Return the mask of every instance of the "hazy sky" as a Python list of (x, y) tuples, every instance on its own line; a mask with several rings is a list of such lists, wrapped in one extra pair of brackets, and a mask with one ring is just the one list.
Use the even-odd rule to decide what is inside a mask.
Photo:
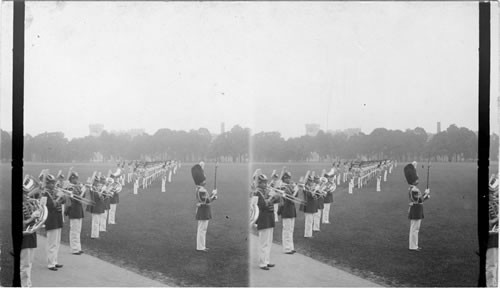
[[(68, 138), (89, 135), (89, 123), (103, 123), (106, 130), (122, 130), (144, 127), (149, 134), (163, 128), (190, 130), (205, 127), (214, 133), (219, 133), (221, 121), (229, 129), (236, 124), (252, 128), (254, 132), (279, 130), (285, 138), (304, 135), (306, 123), (319, 123), (322, 129), (341, 129), (357, 127), (367, 134), (377, 127), (396, 129), (422, 127), (432, 133), (436, 133), (436, 122), (441, 121), (443, 129), (454, 123), (477, 131), (478, 79), (478, 2), (277, 2), (151, 2), (26, 2), (25, 95), (25, 132), (34, 135), (46, 131), (63, 131)], [(12, 2), (2, 4), (2, 71), (1, 88), (1, 128), (11, 131), (11, 86)], [(496, 113), (499, 81), (492, 81), (492, 112)], [(498, 24), (498, 8), (491, 10)], [(492, 121), (492, 129), (498, 130), (498, 121)], [(498, 37), (492, 37), (493, 43), (498, 48)], [(497, 77), (498, 65), (492, 65)], [(498, 53), (493, 53), (494, 59), (498, 63)]]

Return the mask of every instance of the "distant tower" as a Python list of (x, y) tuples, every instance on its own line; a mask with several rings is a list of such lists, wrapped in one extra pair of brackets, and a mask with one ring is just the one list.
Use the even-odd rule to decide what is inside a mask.
[(90, 136), (96, 137), (100, 136), (104, 129), (104, 125), (102, 124), (90, 124), (89, 127), (89, 132)]
[(315, 123), (311, 123), (309, 124), (305, 124), (306, 131), (306, 135), (312, 136), (316, 136), (320, 129), (320, 125)]
[(441, 131), (441, 123), (439, 122), (437, 122), (437, 133), (440, 133)]
[(221, 124), (221, 134), (225, 133), (225, 126), (223, 121)]

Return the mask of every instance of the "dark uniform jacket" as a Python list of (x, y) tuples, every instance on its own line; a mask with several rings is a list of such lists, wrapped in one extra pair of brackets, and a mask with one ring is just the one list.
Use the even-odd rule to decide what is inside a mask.
[[(114, 193), (112, 198), (110, 200), (110, 204), (118, 204), (119, 202), (119, 193)], [(117, 186), (121, 186), (121, 184), (117, 184), (116, 186), (115, 184), (115, 188)]]
[(254, 195), (258, 197), (258, 202), (257, 204), (259, 208), (259, 214), (258, 218), (256, 222), (258, 231), (259, 230), (275, 227), (274, 208), (274, 204), (272, 203), (268, 205), (265, 197), (270, 198), (261, 188), (258, 188)]
[(47, 230), (51, 230), (58, 229), (63, 227), (63, 219), (61, 203), (56, 205), (52, 199), (48, 194), (48, 192), (45, 192), (45, 196), (47, 197), (47, 201), (46, 205), (48, 212), (47, 218), (45, 222), (45, 229)]
[(22, 244), (22, 245), (21, 249), (32, 248), (37, 248), (37, 237), (36, 232), (35, 232), (31, 234), (27, 234), (23, 235)]
[(327, 188), (326, 189), (327, 193), (325, 198), (324, 199), (324, 203), (332, 203), (333, 201), (333, 189), (334, 185), (333, 183), (329, 183)]
[(418, 188), (414, 186), (409, 188), (409, 200), (411, 204), (409, 209), (408, 218), (411, 220), (415, 220), (422, 219), (424, 218), (423, 207), (423, 200), (421, 196), (421, 194)]
[(104, 203), (102, 199), (96, 191), (91, 191), (91, 198), (95, 203), (95, 205), (93, 206), (88, 206), (89, 212), (91, 212), (93, 214), (100, 214), (104, 213)]
[(84, 218), (84, 213), (83, 208), (81, 202), (78, 201), (74, 199), (71, 199), (71, 206), (67, 208), (67, 215), (68, 215), (70, 219), (79, 219)]
[(308, 189), (314, 189), (310, 187), (305, 187), (307, 188), (303, 190), (304, 196), (304, 198), (306, 202), (304, 209), (304, 213), (316, 213), (318, 210), (318, 201)]
[[(297, 214), (296, 215), (296, 210), (295, 203), (292, 201), (287, 199), (283, 199), (283, 206), (281, 214), (282, 219), (283, 218), (295, 218)], [(285, 186), (285, 193), (292, 195), (294, 194), (293, 187), (289, 184)]]
[(103, 200), (104, 204), (104, 209), (106, 210), (110, 210), (110, 204), (111, 198), (107, 198), (107, 197)]
[(325, 197), (321, 196), (319, 197), (318, 197), (317, 201), (318, 209), (324, 209), (324, 198)]
[(196, 195), (198, 202), (199, 205), (197, 207), (196, 216), (196, 220), (210, 220), (212, 217), (210, 204), (211, 200), (207, 190), (202, 186), (197, 186), (196, 191)]

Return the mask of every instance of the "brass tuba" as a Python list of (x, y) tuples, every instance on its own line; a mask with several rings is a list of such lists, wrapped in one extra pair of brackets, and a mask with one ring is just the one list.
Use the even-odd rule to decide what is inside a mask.
[[(35, 177), (28, 175), (26, 175), (23, 181), (23, 229), (23, 234), (32, 234), (43, 225), (46, 220), (48, 215), (48, 211), (46, 206), (39, 201), (41, 200), (34, 198), (41, 189), (41, 185)], [(26, 221), (28, 223), (24, 223)]]

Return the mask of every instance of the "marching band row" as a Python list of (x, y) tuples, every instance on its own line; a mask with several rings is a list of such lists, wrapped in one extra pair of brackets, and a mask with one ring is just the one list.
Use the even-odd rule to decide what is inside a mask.
[(45, 228), (47, 240), (46, 250), (48, 270), (57, 271), (64, 266), (58, 262), (58, 255), (65, 216), (69, 218), (69, 243), (73, 255), (80, 255), (84, 253), (81, 246), (81, 237), (82, 221), (86, 210), (91, 214), (91, 239), (98, 239), (101, 233), (106, 231), (106, 224), (116, 224), (116, 213), (120, 194), (127, 178), (127, 183), (134, 182), (134, 194), (137, 194), (138, 182), (143, 181), (142, 189), (146, 189), (153, 181), (161, 177), (163, 183), (162, 192), (165, 192), (164, 184), (169, 173), (169, 183), (172, 176), (181, 164), (176, 161), (142, 163), (135, 160), (126, 167), (125, 162), (119, 163), (115, 173), (108, 172), (108, 178), (95, 171), (92, 176), (88, 178), (86, 183), (80, 183), (79, 174), (70, 167), (67, 181), (61, 171), (55, 176), (49, 174), (49, 170), (42, 170), (38, 178), (26, 174), (23, 183), (23, 235), (21, 255), (21, 287), (31, 287), (31, 269), (37, 244), (37, 230)]
[(380, 191), (380, 182), (383, 174), (386, 181), (387, 172), (391, 173), (394, 162), (390, 161), (376, 161), (372, 162), (359, 163), (355, 166), (338, 163), (328, 172), (323, 171), (318, 176), (313, 172), (307, 171), (306, 175), (300, 178), (298, 183), (292, 182), (292, 174), (284, 167), (279, 175), (273, 170), (270, 180), (259, 168), (254, 172), (251, 186), (250, 215), (250, 225), (257, 228), (259, 243), (259, 267), (264, 270), (268, 270), (276, 265), (270, 262), (270, 257), (274, 228), (279, 216), (282, 220), (282, 245), (284, 254), (294, 254), (296, 251), (294, 247), (293, 234), (297, 214), (295, 204), (299, 205), (299, 211), (304, 212), (305, 218), (304, 238), (313, 238), (313, 232), (320, 232), (320, 223), (329, 224), (331, 205), (334, 199), (334, 194), (338, 193), (337, 186), (342, 182), (349, 182), (349, 193), (352, 193), (355, 181), (359, 181), (357, 187), (360, 188), (377, 175), (377, 191)]

